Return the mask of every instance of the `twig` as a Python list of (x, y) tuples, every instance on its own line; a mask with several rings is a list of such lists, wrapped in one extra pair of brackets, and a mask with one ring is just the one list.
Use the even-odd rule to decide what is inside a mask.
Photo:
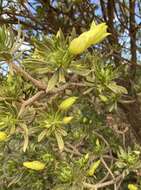
[[(111, 170), (108, 166), (107, 164), (102, 157), (100, 159), (103, 164), (108, 171), (111, 176), (112, 176), (113, 180), (115, 180), (115, 176), (113, 174)], [(114, 190), (117, 190), (117, 186), (115, 182), (114, 186)]]
[(23, 102), (20, 109), (18, 116), (18, 119), (20, 117), (24, 110), (26, 106), (30, 105), (42, 96), (44, 95), (51, 94), (57, 94), (62, 91), (66, 89), (68, 86), (69, 88), (69, 84), (66, 84), (57, 89), (47, 92), (47, 93), (43, 90), (42, 90), (38, 92), (30, 98)]
[(119, 176), (112, 180), (110, 180), (106, 182), (102, 183), (98, 183), (94, 185), (95, 184), (91, 184), (84, 182), (83, 183), (84, 187), (95, 190), (96, 189), (102, 188), (107, 186), (112, 185), (118, 182), (122, 177), (122, 175)]
[(64, 150), (67, 152), (71, 153), (73, 155), (81, 156), (83, 155), (79, 152), (74, 150), (75, 149), (72, 150), (66, 147), (64, 147)]
[(17, 66), (17, 65), (12, 63), (12, 65), (13, 69), (19, 73), (26, 79), (31, 81), (35, 86), (41, 90), (45, 90), (47, 87), (48, 86), (44, 84), (40, 81), (35, 79), (28, 73), (23, 69), (22, 70), (21, 66)]
[(19, 112), (18, 117), (19, 118), (23, 112), (26, 106), (27, 106), (31, 104), (38, 99), (44, 94), (45, 94), (45, 91), (40, 91), (38, 92), (33, 96), (27, 100), (23, 102), (22, 106), (21, 107)]
[(82, 155), (77, 149), (77, 148), (70, 144), (71, 143), (66, 142), (66, 145), (74, 151), (77, 155), (82, 156)]
[(107, 170), (114, 180), (115, 180), (115, 177), (110, 169), (107, 164), (102, 157), (100, 159), (103, 164)]

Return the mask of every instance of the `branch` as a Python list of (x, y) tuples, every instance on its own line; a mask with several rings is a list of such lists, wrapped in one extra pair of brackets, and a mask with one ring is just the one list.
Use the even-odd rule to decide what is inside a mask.
[(45, 94), (45, 91), (40, 91), (38, 92), (33, 96), (27, 100), (23, 102), (23, 103), (20, 109), (18, 116), (18, 119), (22, 114), (23, 112), (26, 107), (26, 106), (30, 105), (38, 99), (43, 95)]
[(13, 64), (11, 64), (14, 70), (22, 75), (26, 80), (30, 80), (35, 86), (41, 90), (46, 90), (47, 86), (48, 85), (43, 84), (42, 82), (38, 80), (33, 78), (32, 76), (19, 66), (16, 65), (12, 63)]
[(134, 79), (136, 72), (136, 67), (135, 65), (137, 61), (136, 48), (136, 30), (135, 23), (136, 25), (135, 18), (135, 1), (130, 1), (130, 31), (129, 29), (130, 34), (130, 38), (131, 52), (131, 61), (132, 65), (131, 70), (131, 79)]
[(84, 187), (89, 188), (94, 190), (98, 190), (97, 189), (105, 187), (111, 185), (116, 184), (119, 180), (123, 178), (123, 175), (121, 175), (115, 178), (116, 179), (110, 180), (108, 181), (103, 183), (99, 183), (95, 184), (95, 185), (84, 182), (83, 183)]
[(104, 159), (101, 157), (100, 159), (103, 164), (111, 176), (112, 176), (113, 180), (115, 180), (115, 176), (113, 174), (111, 170), (108, 166)]

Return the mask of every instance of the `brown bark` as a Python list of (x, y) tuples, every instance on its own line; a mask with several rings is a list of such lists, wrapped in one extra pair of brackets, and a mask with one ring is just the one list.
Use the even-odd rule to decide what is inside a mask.
[(120, 106), (123, 110), (126, 115), (126, 117), (128, 121), (130, 124), (132, 130), (138, 143), (141, 144), (141, 111), (140, 104), (137, 99), (134, 103), (124, 104), (120, 104)]
[(128, 88), (126, 85), (126, 89), (127, 87), (129, 93), (135, 101), (133, 103), (125, 104), (120, 105), (124, 111), (126, 115), (127, 119), (131, 126), (131, 128), (135, 136), (138, 143), (141, 144), (141, 106), (136, 96), (136, 93), (134, 89), (134, 82), (136, 71), (137, 61), (136, 48), (137, 50), (136, 41), (136, 29), (135, 22), (136, 24), (135, 17), (135, 6), (136, 0), (132, 1), (129, 1), (129, 15), (130, 13), (129, 20), (129, 28), (130, 46), (130, 51), (131, 55), (129, 75), (129, 83)]
[(107, 11), (108, 23), (107, 23), (109, 27), (108, 29), (110, 30), (108, 31), (113, 35), (109, 36), (110, 42), (112, 45), (118, 44), (117, 33), (114, 27), (114, 8), (115, 4), (114, 0), (110, 0), (112, 1), (108, 1), (107, 4)]
[(133, 2), (132, 0), (128, 2), (130, 2), (129, 9), (130, 7), (130, 32), (129, 30), (130, 34), (130, 38), (131, 54), (131, 64), (132, 62), (131, 71), (131, 76), (132, 80), (134, 79), (136, 72), (136, 64), (137, 60), (136, 51), (137, 47), (136, 46), (136, 34), (135, 19), (135, 3), (136, 1), (134, 0)]
[[(108, 38), (110, 46), (111, 46), (110, 49), (112, 48), (113, 50), (113, 55), (115, 62), (117, 66), (120, 64), (120, 59), (117, 57), (120, 57), (120, 52), (117, 47), (116, 49), (115, 46), (119, 47), (117, 46), (119, 46), (118, 38), (118, 34), (114, 25), (115, 14), (116, 8), (116, 4), (115, 0), (111, 0), (106, 3), (102, 0), (100, 0), (100, 3), (103, 17), (108, 26), (108, 32), (112, 33), (111, 34)], [(119, 56), (114, 56), (117, 55)]]

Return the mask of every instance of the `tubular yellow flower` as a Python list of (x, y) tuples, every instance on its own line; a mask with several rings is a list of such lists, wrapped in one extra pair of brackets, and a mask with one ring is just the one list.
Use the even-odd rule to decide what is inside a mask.
[(89, 31), (83, 33), (79, 36), (71, 41), (69, 48), (69, 50), (71, 53), (76, 55), (81, 53), (86, 50), (86, 49), (92, 45), (96, 44), (102, 41), (105, 37), (109, 35), (110, 33), (107, 32), (107, 27), (106, 23), (102, 23), (97, 25), (93, 22), (92, 23)]
[(41, 162), (37, 161), (26, 161), (28, 162), (24, 162), (23, 165), (25, 167), (33, 170), (40, 171), (38, 170), (43, 170), (45, 168), (45, 164)]
[(128, 189), (131, 190), (138, 190), (137, 186), (133, 184), (128, 184)]
[(72, 116), (67, 116), (63, 118), (63, 123), (66, 124), (70, 123), (73, 118)]
[(7, 134), (4, 132), (0, 132), (0, 142), (3, 141), (5, 141), (7, 138)]

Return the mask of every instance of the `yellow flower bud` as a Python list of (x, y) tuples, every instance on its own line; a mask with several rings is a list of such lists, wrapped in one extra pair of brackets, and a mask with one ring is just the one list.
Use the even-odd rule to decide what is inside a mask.
[(76, 97), (72, 96), (74, 97), (70, 97), (66, 99), (59, 105), (59, 109), (62, 110), (66, 110), (70, 108), (75, 102), (77, 98), (78, 97)]
[(7, 138), (7, 134), (4, 132), (0, 132), (0, 141), (5, 141)]
[(132, 184), (128, 184), (128, 189), (131, 190), (138, 190), (138, 187), (136, 185)]
[(89, 171), (88, 169), (88, 174), (89, 176), (93, 176), (96, 170), (99, 166), (100, 164), (100, 160), (99, 160), (95, 162), (91, 165)]
[(83, 33), (79, 36), (71, 41), (69, 48), (69, 51), (73, 54), (79, 54), (86, 50), (86, 49), (92, 45), (96, 44), (102, 41), (105, 37), (109, 35), (111, 33), (107, 33), (107, 27), (106, 23), (102, 23), (97, 25), (93, 22), (92, 23), (89, 31)]
[(67, 116), (63, 118), (63, 123), (66, 124), (70, 123), (73, 118), (72, 116)]
[(25, 167), (33, 170), (40, 171), (38, 170), (43, 170), (45, 168), (45, 164), (39, 161), (26, 161), (28, 162), (24, 162), (23, 165)]

